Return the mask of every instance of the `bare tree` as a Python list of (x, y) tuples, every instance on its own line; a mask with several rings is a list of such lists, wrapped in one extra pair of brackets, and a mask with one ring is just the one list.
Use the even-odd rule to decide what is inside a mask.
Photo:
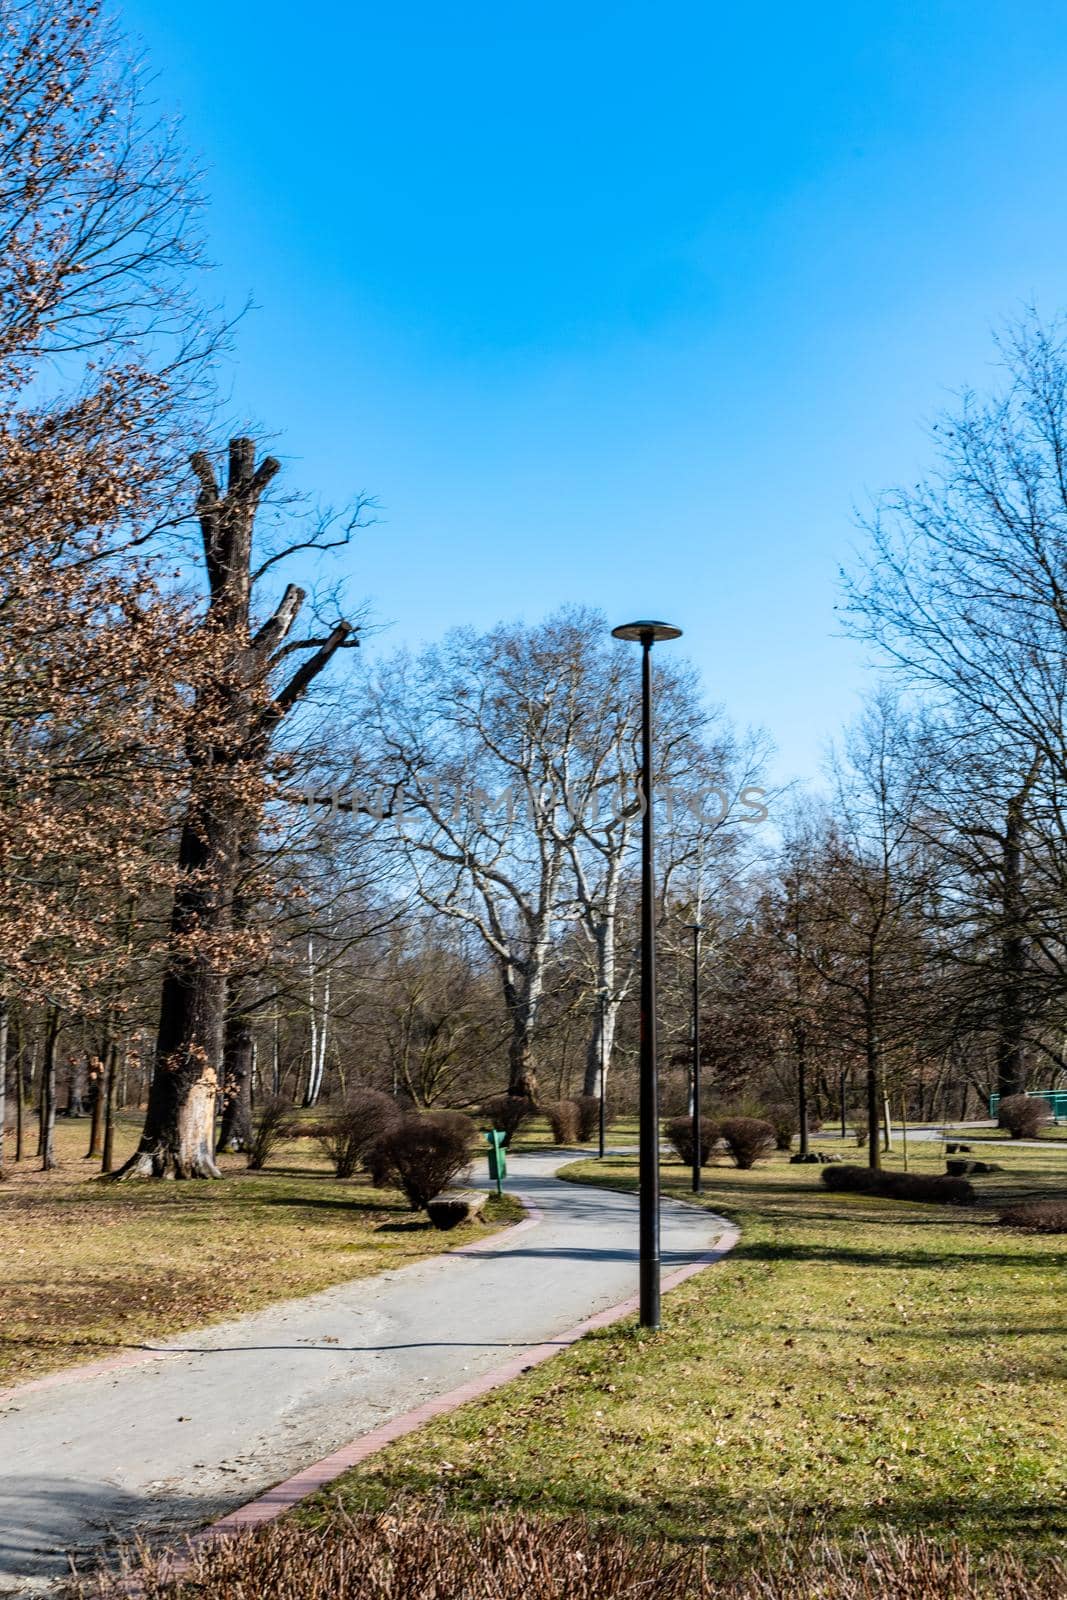
[(1067, 772), (1067, 362), (1062, 326), (1045, 327), (1033, 313), (1001, 340), (1005, 381), (990, 399), (966, 393), (955, 415), (935, 429), (941, 458), (929, 480), (887, 499), (871, 522), (872, 556), (849, 582), (849, 605), (855, 630), (878, 644), (892, 668), (926, 703), (954, 780), (948, 785), (959, 808), (942, 831), (974, 887), (983, 886), (985, 906), (974, 905), (975, 925), (989, 934), (983, 968), (995, 991), (997, 1073), (1002, 1092), (1016, 1092), (1025, 1082), (1027, 1047), (1041, 1049), (1042, 1019), (1062, 1010), (1067, 993), (1067, 846), (1063, 805)]
[[(214, 1156), (214, 1115), (223, 1055), (227, 975), (242, 958), (234, 939), (233, 908), (241, 848), (255, 837), (270, 791), (269, 753), (278, 727), (339, 650), (351, 642), (352, 624), (339, 618), (323, 637), (289, 640), (306, 593), (290, 583), (272, 612), (257, 627), (254, 617), (254, 583), (282, 556), (278, 552), (254, 567), (253, 540), (257, 510), (280, 464), (268, 456), (257, 465), (251, 438), (231, 440), (225, 493), (207, 453), (194, 454), (191, 464), (201, 487), (196, 504), (209, 589), (203, 632), (210, 647), (210, 667), (199, 679), (186, 743), (190, 790), (179, 850), (179, 879), (172, 910), (168, 964), (163, 983), (152, 1088), (141, 1142), (122, 1174), (218, 1177)], [(276, 673), (294, 650), (308, 654), (279, 688)]]
[(928, 853), (915, 825), (923, 794), (908, 723), (886, 693), (875, 698), (849, 734), (844, 760), (836, 762), (834, 818), (820, 847), (814, 870), (819, 894), (808, 918), (808, 960), (838, 1000), (835, 1026), (862, 1057), (865, 1079), (869, 1164), (878, 1167), (887, 1062), (904, 1059), (921, 1031), (928, 990), (930, 903), (934, 879)]

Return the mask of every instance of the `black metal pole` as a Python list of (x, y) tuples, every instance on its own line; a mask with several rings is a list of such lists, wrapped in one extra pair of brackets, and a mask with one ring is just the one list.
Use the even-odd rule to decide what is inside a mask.
[(692, 1193), (699, 1195), (702, 1191), (701, 1134), (701, 1095), (699, 967), (701, 926), (695, 923), (692, 928), (693, 936), (692, 1005), (693, 1049), (692, 1077), (693, 1081), (693, 1107), (692, 1126), (693, 1148), (692, 1173)]
[(605, 1156), (606, 1110), (606, 1097), (605, 1064), (606, 1056), (605, 1033), (607, 1002), (606, 991), (600, 990), (600, 1025), (599, 1048), (600, 1053), (599, 1074), (599, 1157), (602, 1161)]
[(613, 637), (642, 644), (642, 728), (640, 788), (642, 808), (641, 956), (639, 1056), (639, 1324), (645, 1328), (658, 1329), (661, 1319), (657, 1044), (656, 1035), (656, 966), (653, 795), (653, 735), (651, 649), (654, 642), (681, 638), (681, 629), (663, 622), (639, 621), (613, 628)]
[(642, 1327), (655, 1329), (661, 1325), (660, 1272), (658, 1101), (656, 1023), (656, 980), (654, 864), (651, 649), (655, 635), (651, 630), (642, 631), (642, 749), (641, 790), (643, 806), (642, 829), (640, 1034), (639, 1231), (639, 1320)]

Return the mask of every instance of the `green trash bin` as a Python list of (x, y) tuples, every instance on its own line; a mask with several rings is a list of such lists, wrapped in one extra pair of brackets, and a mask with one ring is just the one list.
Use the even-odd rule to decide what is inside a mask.
[(503, 1194), (502, 1182), (507, 1175), (507, 1167), (505, 1141), (506, 1135), (500, 1130), (493, 1129), (486, 1132), (484, 1136), (489, 1146), (488, 1151), (489, 1177), (496, 1182), (498, 1196)]

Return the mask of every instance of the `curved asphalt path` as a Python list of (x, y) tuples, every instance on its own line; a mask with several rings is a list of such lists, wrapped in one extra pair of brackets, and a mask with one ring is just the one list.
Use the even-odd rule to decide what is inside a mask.
[[(580, 1322), (630, 1297), (636, 1289), (637, 1197), (563, 1182), (553, 1174), (572, 1154), (513, 1156), (509, 1184), (540, 1213), (536, 1225), (506, 1230), (470, 1252), (455, 1252), (346, 1284), (153, 1347), (148, 1358), (73, 1371), (0, 1395), (0, 1595), (38, 1595), (68, 1570), (67, 1550), (84, 1563), (104, 1544), (140, 1531), (153, 1538), (186, 1533), (228, 1512), (361, 1434), (491, 1371), (529, 1347), (557, 1338)], [(664, 1201), (662, 1216), (663, 1273), (697, 1262), (733, 1230), (713, 1213)]]

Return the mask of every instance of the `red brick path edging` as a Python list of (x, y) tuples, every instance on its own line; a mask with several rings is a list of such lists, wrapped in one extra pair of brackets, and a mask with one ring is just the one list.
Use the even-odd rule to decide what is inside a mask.
[[(637, 1295), (596, 1314), (552, 1340), (535, 1345), (487, 1373), (378, 1426), (208, 1527), (189, 1541), (192, 1546), (235, 1535), (275, 1519), (387, 1445), (430, 1422), (507, 1383), (579, 1341), (585, 1334), (614, 1324), (638, 1309)], [(727, 1224), (714, 1249), (662, 1278), (662, 1290), (669, 1290), (723, 1258), (737, 1243), (741, 1232), (734, 1224)], [(492, 1239), (465, 1247), (455, 1253), (469, 1253), (491, 1246)], [(534, 1225), (540, 1216), (532, 1216), (511, 1231)], [(520, 1195), (531, 1212), (536, 1209)]]

